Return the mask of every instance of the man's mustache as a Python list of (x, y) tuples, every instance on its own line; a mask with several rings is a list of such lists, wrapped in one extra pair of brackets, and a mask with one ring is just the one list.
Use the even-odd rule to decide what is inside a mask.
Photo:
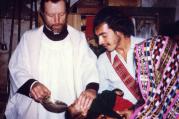
[(63, 24), (54, 24), (49, 27), (52, 28), (58, 26), (63, 26)]

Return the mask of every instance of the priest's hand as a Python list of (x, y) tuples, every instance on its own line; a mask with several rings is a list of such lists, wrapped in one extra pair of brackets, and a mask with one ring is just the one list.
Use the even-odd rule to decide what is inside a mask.
[(40, 82), (36, 82), (35, 85), (34, 83), (30, 91), (30, 95), (34, 100), (38, 102), (42, 102), (43, 100), (44, 99), (48, 97), (50, 97), (51, 93), (49, 89), (41, 83)]
[(81, 119), (85, 118), (82, 114), (82, 109), (81, 111), (80, 106), (78, 102), (78, 99), (76, 99), (73, 104), (72, 104), (68, 107), (68, 111), (67, 109), (65, 116), (67, 116), (64, 118), (69, 119)]
[(96, 90), (92, 89), (88, 89), (84, 91), (80, 94), (80, 95), (77, 101), (77, 102), (80, 107), (81, 112), (82, 110), (82, 115), (85, 116), (86, 116), (89, 109), (91, 105), (93, 100), (96, 98), (96, 94), (97, 94)]

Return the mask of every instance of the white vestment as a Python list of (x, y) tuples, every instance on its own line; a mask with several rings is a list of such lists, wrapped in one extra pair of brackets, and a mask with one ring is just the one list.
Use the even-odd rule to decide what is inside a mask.
[(7, 119), (64, 119), (64, 113), (53, 113), (49, 112), (43, 108), (41, 104), (36, 102), (32, 99), (23, 95), (16, 93), (19, 88), (27, 81), (30, 79), (35, 79), (44, 84), (51, 92), (52, 98), (60, 100), (64, 102), (69, 105), (73, 103), (74, 101), (86, 87), (88, 83), (94, 82), (99, 83), (98, 78), (98, 74), (96, 66), (96, 57), (88, 45), (85, 36), (82, 32), (78, 31), (68, 25), (68, 29), (69, 35), (63, 40), (59, 41), (55, 41), (49, 40), (43, 32), (43, 26), (38, 29), (29, 31), (28, 31), (23, 35), (20, 42), (17, 47), (12, 56), (9, 64), (9, 68), (11, 76), (11, 85), (10, 96), (5, 112)]
[(105, 52), (99, 56), (97, 63), (99, 73), (100, 77), (100, 87), (99, 92), (102, 92), (104, 90), (112, 90), (117, 88), (122, 90), (124, 93), (124, 98), (129, 100), (130, 101), (135, 104), (137, 101), (137, 100), (132, 94), (130, 91), (123, 82), (118, 75), (112, 65), (111, 62), (113, 63), (114, 59), (115, 56), (117, 55), (128, 71), (133, 78), (135, 79), (135, 66), (134, 55), (134, 50), (135, 44), (136, 44), (144, 40), (145, 39), (138, 38), (131, 36), (131, 41), (130, 48), (127, 54), (127, 61), (125, 61), (121, 55), (115, 51), (115, 50), (111, 52), (111, 60), (109, 60), (109, 59)]

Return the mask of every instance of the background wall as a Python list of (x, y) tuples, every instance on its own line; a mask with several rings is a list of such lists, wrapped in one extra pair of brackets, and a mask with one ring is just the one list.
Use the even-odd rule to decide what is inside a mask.
[[(176, 15), (175, 20), (179, 20), (179, 0), (141, 0), (142, 5), (140, 6), (145, 7), (172, 7), (176, 8)], [(79, 0), (71, 0), (71, 5), (72, 5)]]
[(176, 5), (176, 15), (175, 20), (179, 20), (179, 0), (177, 0)]
[(176, 8), (175, 20), (179, 20), (179, 0), (142, 0), (141, 4), (142, 2), (142, 5), (140, 6), (145, 7), (169, 7)]

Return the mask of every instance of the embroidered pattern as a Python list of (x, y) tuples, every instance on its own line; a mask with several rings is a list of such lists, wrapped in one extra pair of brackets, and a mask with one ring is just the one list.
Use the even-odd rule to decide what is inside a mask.
[(159, 36), (147, 40), (137, 45), (135, 49), (135, 56), (137, 63), (137, 71), (136, 73), (142, 94), (143, 97), (145, 101), (145, 103), (143, 106), (136, 115), (136, 118), (154, 118), (165, 119), (170, 117), (170, 119), (174, 119), (179, 116), (178, 109), (179, 87), (179, 82), (178, 84), (179, 79), (178, 74), (179, 70), (178, 65), (179, 67), (178, 61), (179, 63), (179, 53), (177, 44), (172, 42), (168, 37), (166, 37)]

